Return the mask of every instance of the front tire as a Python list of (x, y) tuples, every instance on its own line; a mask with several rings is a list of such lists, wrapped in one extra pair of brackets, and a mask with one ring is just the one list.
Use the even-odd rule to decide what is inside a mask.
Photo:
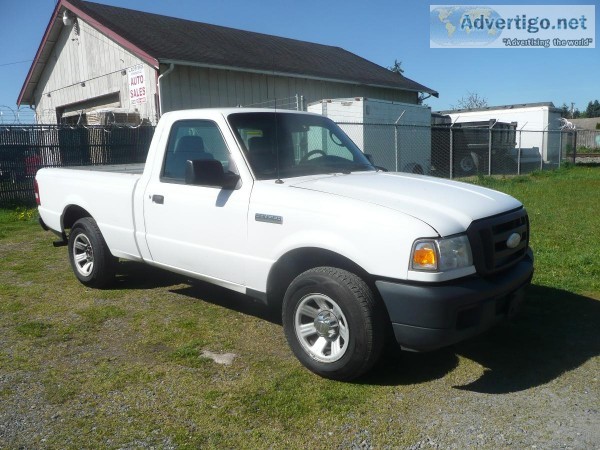
[(114, 280), (116, 260), (111, 254), (107, 246), (95, 220), (89, 217), (85, 217), (75, 222), (70, 232), (68, 249), (70, 261), (73, 271), (80, 282), (87, 286), (95, 288), (103, 288), (109, 286)]
[(304, 366), (318, 375), (335, 380), (350, 380), (367, 372), (375, 363), (379, 357), (383, 348), (385, 323), (382, 308), (366, 283), (358, 276), (345, 270), (329, 267), (317, 267), (309, 270), (301, 274), (292, 281), (285, 294), (283, 306), (283, 325), (287, 340), (294, 354)]

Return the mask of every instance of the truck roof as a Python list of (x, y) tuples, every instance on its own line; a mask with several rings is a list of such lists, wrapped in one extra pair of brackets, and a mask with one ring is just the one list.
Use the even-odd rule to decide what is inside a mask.
[(205, 116), (227, 116), (236, 113), (271, 113), (296, 114), (301, 114), (315, 116), (321, 116), (318, 114), (293, 110), (269, 108), (256, 108), (234, 107), (228, 108), (211, 108), (191, 109), (167, 112), (162, 115), (162, 117), (168, 117), (175, 120), (182, 119), (196, 118), (200, 115)]

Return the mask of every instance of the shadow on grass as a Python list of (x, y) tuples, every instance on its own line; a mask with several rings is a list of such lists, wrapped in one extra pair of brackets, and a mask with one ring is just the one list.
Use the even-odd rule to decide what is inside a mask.
[[(472, 383), (454, 388), (481, 393), (500, 394), (520, 391), (547, 383), (566, 372), (577, 368), (593, 357), (600, 355), (600, 301), (558, 289), (534, 285), (529, 288), (522, 312), (516, 319), (502, 323), (485, 334), (454, 346), (427, 353), (402, 352), (393, 344), (388, 345), (379, 363), (365, 376), (355, 382), (362, 384), (377, 385), (406, 385), (423, 383), (442, 378), (456, 368), (461, 356), (476, 362), (485, 368), (483, 375)], [(280, 310), (268, 306), (250, 297), (208, 283), (193, 281), (191, 285), (169, 289), (174, 293), (201, 300), (281, 325)], [(124, 289), (152, 288), (189, 282), (183, 277), (141, 265), (132, 264), (116, 287)]]
[(519, 391), (544, 384), (558, 377), (563, 373), (577, 368), (593, 357), (600, 355), (600, 301), (558, 289), (534, 285), (530, 288), (523, 313), (515, 320), (471, 342), (466, 342), (456, 348), (457, 353), (476, 361), (487, 369), (481, 378), (472, 383), (457, 388), (474, 392), (491, 393), (505, 393)]
[(209, 283), (193, 280), (188, 287), (173, 289), (169, 292), (187, 296), (191, 298), (198, 299), (229, 309), (280, 325), (282, 324), (280, 310), (269, 306), (247, 295), (239, 293)]
[(456, 367), (459, 355), (475, 361), (485, 368), (483, 375), (474, 382), (455, 388), (479, 393), (500, 394), (520, 391), (547, 383), (566, 372), (577, 368), (593, 357), (600, 355), (600, 333), (597, 328), (600, 323), (600, 301), (561, 290), (535, 285), (530, 287), (521, 314), (513, 321), (505, 322), (487, 333), (449, 348), (423, 354), (388, 352), (374, 372), (360, 382), (371, 384), (409, 384), (425, 382), (442, 377)]
[[(578, 167), (594, 167), (592, 168), (600, 167), (600, 163), (596, 162), (579, 162), (575, 164)], [(597, 155), (599, 156), (593, 156), (596, 157), (600, 157), (600, 154)]]
[(164, 287), (176, 284), (184, 283), (188, 280), (183, 276), (144, 264), (130, 261), (120, 261), (117, 269), (117, 273), (114, 284), (110, 286), (110, 290), (129, 289), (153, 289), (159, 287)]
[[(120, 261), (115, 282), (110, 286), (110, 290), (131, 289), (150, 289), (173, 286), (169, 291), (173, 293), (204, 301), (281, 325), (280, 311), (270, 307), (250, 297), (210, 283), (197, 280), (145, 264), (129, 261)], [(183, 287), (174, 287), (181, 284), (187, 284)]]

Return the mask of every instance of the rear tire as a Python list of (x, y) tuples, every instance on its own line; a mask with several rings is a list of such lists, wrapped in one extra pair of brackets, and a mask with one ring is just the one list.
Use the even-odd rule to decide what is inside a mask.
[(284, 298), (282, 315), (285, 334), (292, 351), (302, 364), (313, 372), (323, 377), (338, 380), (351, 380), (367, 372), (379, 358), (384, 345), (385, 317), (381, 306), (366, 283), (358, 276), (345, 270), (329, 267), (319, 267), (308, 270), (294, 279), (288, 288)]
[(459, 156), (457, 163), (457, 170), (455, 171), (458, 176), (470, 176), (475, 174), (479, 169), (479, 160), (478, 155), (473, 152), (465, 153)]
[(68, 249), (70, 262), (74, 273), (80, 282), (87, 286), (95, 288), (103, 288), (108, 286), (114, 281), (116, 260), (111, 254), (101, 233), (95, 220), (89, 217), (85, 217), (76, 221), (70, 231)]

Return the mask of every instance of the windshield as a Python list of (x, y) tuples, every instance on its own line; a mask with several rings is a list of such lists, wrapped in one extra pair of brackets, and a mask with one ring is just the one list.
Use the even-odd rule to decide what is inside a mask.
[(376, 170), (362, 152), (334, 122), (325, 117), (302, 114), (266, 112), (229, 114), (228, 119), (243, 149), (257, 179), (261, 180), (303, 176), (315, 174), (336, 173), (349, 173), (355, 171), (369, 171)]

